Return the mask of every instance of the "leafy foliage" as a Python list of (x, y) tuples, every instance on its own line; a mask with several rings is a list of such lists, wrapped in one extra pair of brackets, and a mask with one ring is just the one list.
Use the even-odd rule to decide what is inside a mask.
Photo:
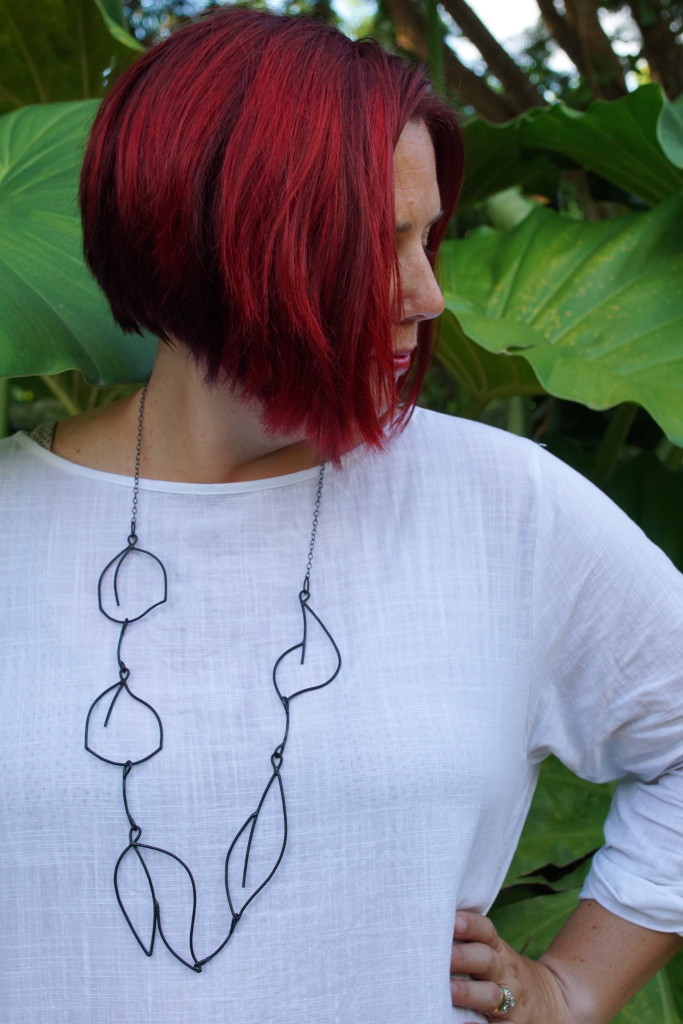
[(662, 150), (670, 161), (678, 168), (683, 168), (683, 93), (675, 102), (667, 104), (658, 120), (657, 129), (657, 136)]
[(121, 22), (121, 0), (53, 0), (49, 2), (27, 3), (23, 0), (0, 0), (0, 113), (29, 104), (88, 98), (102, 95), (108, 79), (133, 60), (139, 47)]
[[(514, 230), (505, 233), (482, 227), (464, 240), (446, 243), (443, 286), (448, 313), (455, 315), (465, 336), (491, 352), (517, 353), (528, 361), (545, 391), (598, 408), (608, 408), (625, 401), (637, 401), (650, 412), (676, 444), (683, 444), (683, 354), (679, 343), (683, 327), (683, 294), (666, 286), (672, 278), (683, 274), (680, 226), (683, 219), (683, 198), (680, 194), (650, 211), (598, 223), (572, 222), (547, 209), (538, 208)], [(442, 344), (443, 358), (448, 359), (448, 334)]]
[(560, 103), (544, 108), (534, 108), (504, 125), (494, 125), (475, 117), (464, 125), (467, 158), (466, 177), (462, 200), (463, 205), (475, 204), (513, 185), (522, 185), (526, 191), (552, 197), (556, 191), (561, 166), (582, 166), (651, 205), (677, 193), (683, 186), (683, 97), (675, 104), (668, 102), (660, 87), (654, 83), (643, 86), (623, 99), (613, 102), (597, 101), (584, 113)]
[(119, 383), (143, 379), (149, 371), (154, 344), (125, 336), (115, 325), (101, 293), (84, 266), (81, 251), (81, 234), (76, 201), (77, 180), (83, 145), (98, 102), (91, 100), (73, 103), (40, 105), (23, 109), (0, 118), (0, 293), (4, 296), (0, 318), (0, 348), (4, 375), (51, 374), (77, 367), (92, 384)]
[(126, 17), (120, 0), (94, 0), (100, 10), (107, 28), (114, 39), (124, 46), (136, 52), (142, 52), (143, 47), (129, 31)]
[(554, 757), (543, 764), (527, 821), (528, 826), (518, 845), (506, 879), (507, 884), (519, 884), (544, 869), (549, 864), (563, 868), (571, 866), (573, 870), (576, 863), (603, 843), (602, 824), (611, 802), (612, 786), (597, 786), (576, 777)]

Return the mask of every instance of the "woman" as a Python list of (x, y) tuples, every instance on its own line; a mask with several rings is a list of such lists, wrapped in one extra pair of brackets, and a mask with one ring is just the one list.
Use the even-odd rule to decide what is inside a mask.
[[(187, 27), (148, 53), (116, 84), (101, 107), (86, 154), (81, 186), (86, 256), (122, 328), (153, 330), (162, 340), (151, 380), (139, 396), (59, 425), (43, 446), (22, 435), (2, 445), (7, 559), (21, 551), (21, 571), (4, 564), (7, 686), (0, 719), (8, 785), (4, 805), (6, 1022), (185, 1022), (411, 1024), (498, 1019), (528, 1024), (603, 1023), (679, 946), (683, 929), (681, 624), (683, 591), (677, 572), (624, 516), (583, 480), (524, 440), (413, 408), (429, 352), (429, 327), (444, 305), (431, 267), (458, 192), (462, 160), (457, 124), (420, 76), (371, 42), (352, 43), (328, 26), (232, 9)], [(518, 955), (499, 939), (485, 914), (502, 882), (527, 810), (540, 761), (551, 751), (589, 779), (625, 776), (579, 907), (539, 963)]]

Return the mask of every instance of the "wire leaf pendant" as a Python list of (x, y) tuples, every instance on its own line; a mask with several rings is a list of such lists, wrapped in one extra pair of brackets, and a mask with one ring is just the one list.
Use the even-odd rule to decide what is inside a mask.
[[(119, 856), (114, 869), (114, 891), (124, 918), (145, 955), (151, 958), (157, 936), (179, 962), (197, 973), (226, 946), (246, 908), (271, 880), (283, 859), (288, 837), (287, 811), (282, 769), (290, 722), (290, 703), (298, 696), (328, 686), (341, 670), (341, 657), (333, 637), (310, 605), (310, 575), (324, 475), (325, 463), (320, 469), (304, 583), (298, 597), (302, 616), (302, 639), (278, 657), (271, 679), (285, 715), (283, 738), (270, 755), (270, 772), (260, 799), (229, 844), (224, 863), (225, 891), (229, 910), (227, 934), (211, 953), (200, 958), (193, 947), (198, 895), (194, 876), (186, 863), (173, 852), (142, 841), (142, 829), (132, 814), (126, 782), (135, 767), (155, 757), (163, 748), (163, 724), (155, 708), (130, 688), (130, 672), (121, 655), (127, 628), (167, 601), (167, 572), (158, 556), (137, 547), (136, 521), (145, 387), (140, 398), (131, 527), (126, 546), (107, 563), (98, 580), (98, 606), (103, 615), (121, 626), (116, 654), (120, 679), (104, 689), (89, 707), (85, 725), (85, 749), (99, 760), (122, 768), (122, 800), (129, 826), (128, 843)], [(316, 653), (304, 672), (310, 640)]]

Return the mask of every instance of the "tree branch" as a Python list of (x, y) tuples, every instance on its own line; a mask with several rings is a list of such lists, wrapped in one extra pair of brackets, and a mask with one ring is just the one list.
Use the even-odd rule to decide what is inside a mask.
[(526, 74), (510, 56), (483, 23), (465, 0), (443, 0), (444, 7), (465, 35), (477, 48), (486, 62), (489, 70), (498, 78), (520, 112), (531, 107), (544, 105), (544, 101), (537, 89)]
[(631, 0), (628, 4), (643, 40), (643, 54), (650, 67), (652, 78), (659, 81), (669, 98), (674, 100), (683, 90), (683, 49), (678, 45), (670, 24), (670, 13), (664, 7), (660, 0)]
[(451, 49), (447, 47), (444, 62), (447, 82), (463, 103), (474, 108), (479, 115), (493, 123), (503, 123), (524, 112), (525, 107), (520, 108), (511, 102), (511, 97), (494, 92), (488, 85), (483, 77), (477, 74), (463, 64)]
[(565, 18), (556, 8), (553, 0), (537, 0), (542, 19), (548, 30), (562, 49), (563, 49), (580, 72), (584, 73), (583, 56), (580, 41)]
[(619, 60), (612, 47), (609, 37), (605, 33), (598, 17), (598, 0), (565, 0), (566, 19), (580, 43), (584, 75), (595, 97), (611, 100), (619, 99), (628, 94), (623, 71)]
[[(472, 106), (483, 117), (492, 122), (499, 123), (512, 119), (520, 112), (507, 96), (497, 94), (491, 89), (483, 78), (462, 64), (450, 48), (445, 47), (444, 64), (446, 80), (464, 104)], [(426, 19), (417, 5), (413, 0), (385, 0), (387, 8), (393, 20), (396, 39), (397, 43), (401, 48), (427, 62), (429, 55), (427, 42), (428, 32)]]

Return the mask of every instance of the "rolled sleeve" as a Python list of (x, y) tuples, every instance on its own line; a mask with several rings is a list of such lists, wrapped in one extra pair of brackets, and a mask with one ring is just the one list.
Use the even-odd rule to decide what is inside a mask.
[(540, 451), (538, 457), (539, 518), (534, 585), (534, 620), (537, 674), (529, 719), (529, 757), (536, 762), (553, 753), (579, 776), (597, 782), (620, 780), (605, 826), (605, 846), (597, 853), (581, 896), (594, 899), (621, 917), (650, 929), (683, 933), (683, 577), (660, 550), (650, 542), (636, 525), (585, 479)]

